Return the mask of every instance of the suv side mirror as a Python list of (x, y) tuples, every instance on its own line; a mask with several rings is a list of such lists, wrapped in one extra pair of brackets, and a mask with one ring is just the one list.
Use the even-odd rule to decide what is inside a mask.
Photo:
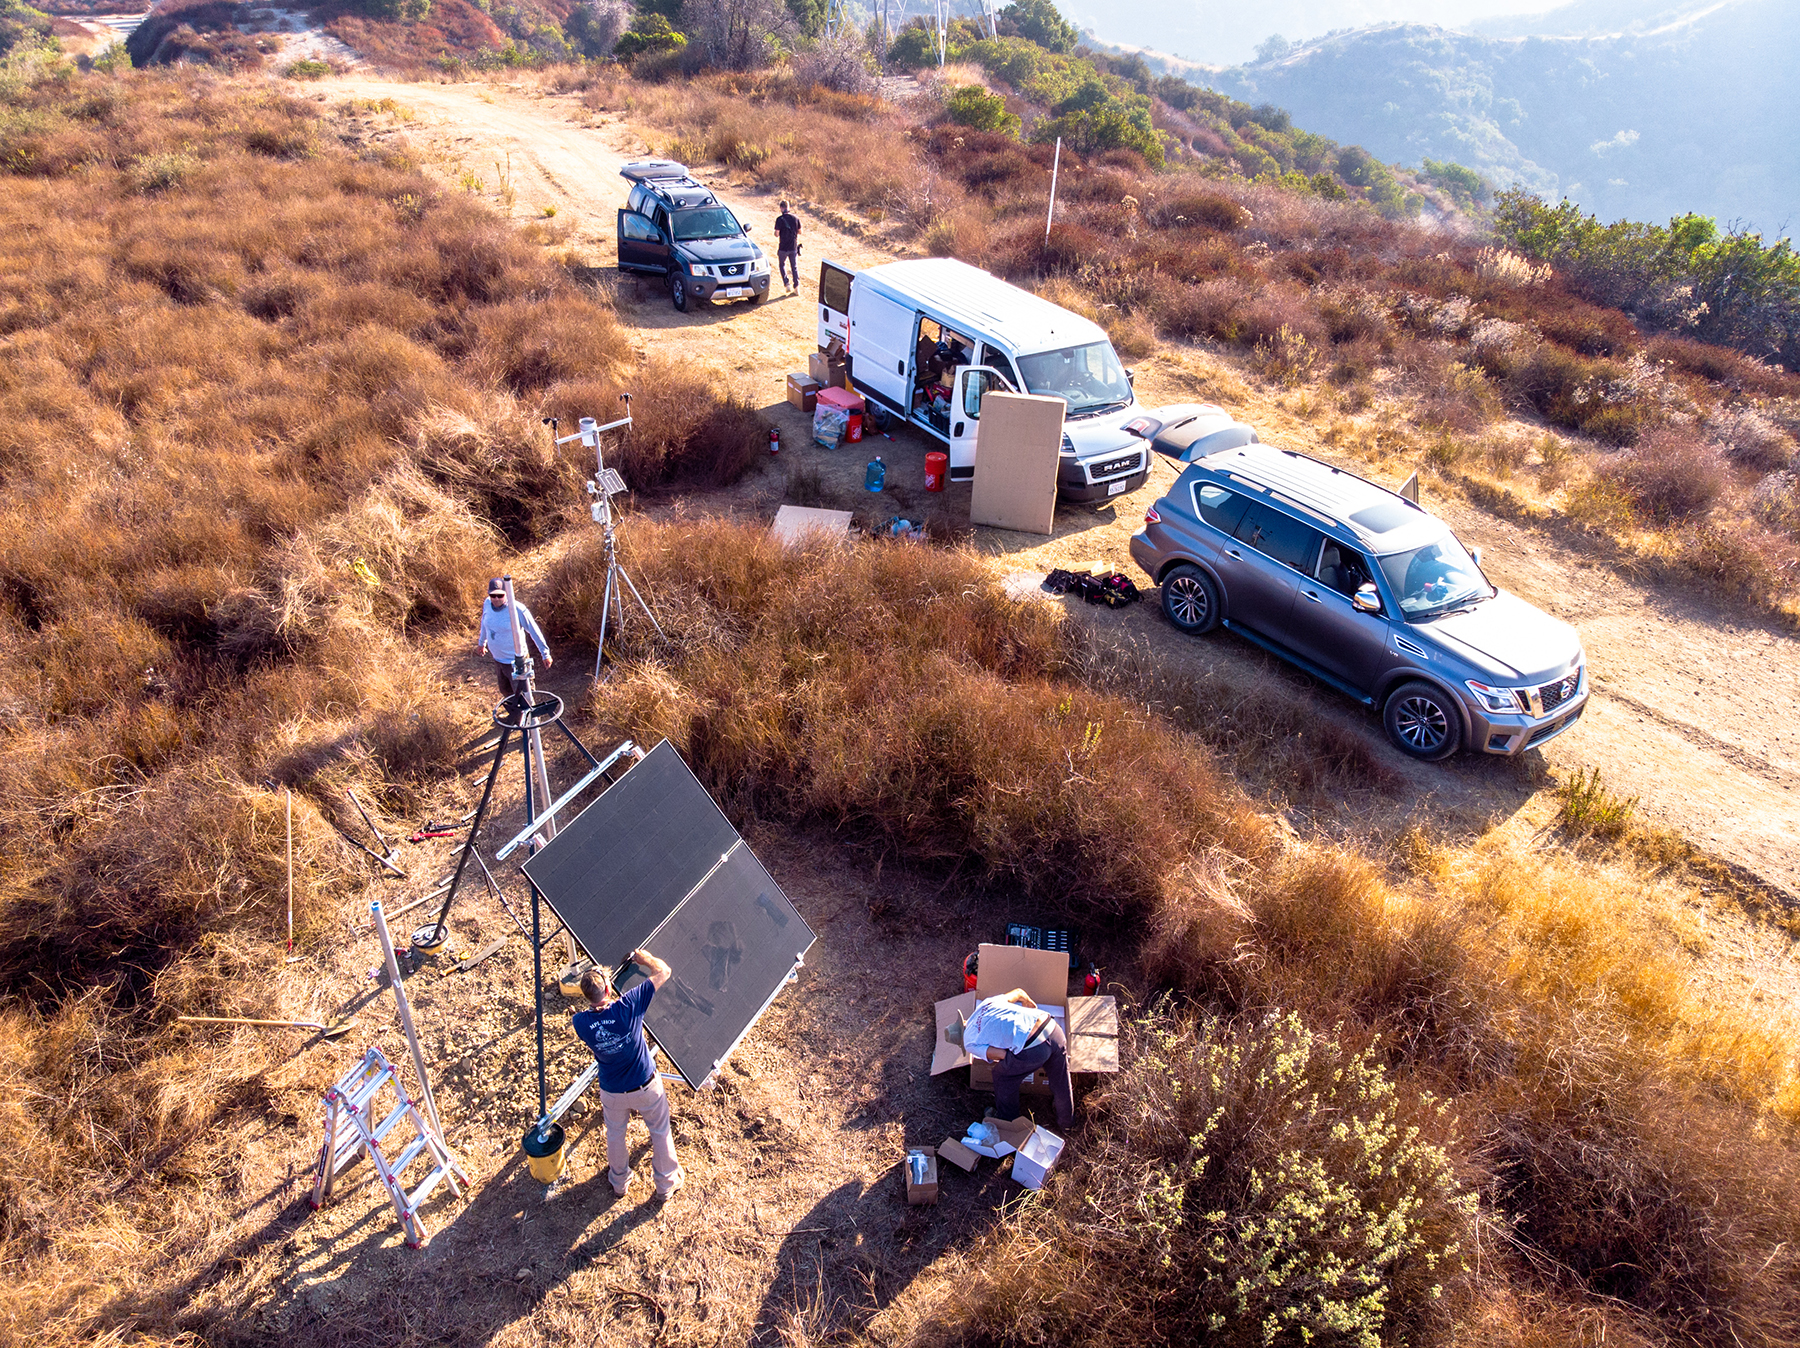
[(1352, 596), (1353, 607), (1360, 612), (1379, 614), (1382, 607), (1378, 592), (1374, 584), (1370, 582), (1359, 586)]

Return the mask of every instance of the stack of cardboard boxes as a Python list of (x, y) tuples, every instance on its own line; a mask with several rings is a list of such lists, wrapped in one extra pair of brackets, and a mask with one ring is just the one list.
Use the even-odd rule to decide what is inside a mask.
[[(1070, 958), (1062, 952), (983, 943), (979, 948), (976, 990), (936, 1002), (932, 1076), (967, 1065), (973, 1090), (992, 1092), (993, 1082), (990, 1064), (974, 1060), (945, 1031), (970, 1015), (978, 1001), (1020, 988), (1063, 1025), (1068, 1042), (1068, 1066), (1071, 1073), (1117, 1073), (1119, 1024), (1116, 1000), (1109, 996), (1069, 996)], [(949, 1138), (936, 1147), (934, 1159), (949, 1160), (965, 1171), (972, 1171), (982, 1156), (1013, 1157), (1012, 1178), (1029, 1188), (1040, 1188), (1063, 1148), (1062, 1138), (1024, 1118), (1012, 1120), (990, 1119), (996, 1138), (979, 1150)], [(1048, 1074), (1041, 1069), (1022, 1084), (1022, 1092), (1049, 1095)]]

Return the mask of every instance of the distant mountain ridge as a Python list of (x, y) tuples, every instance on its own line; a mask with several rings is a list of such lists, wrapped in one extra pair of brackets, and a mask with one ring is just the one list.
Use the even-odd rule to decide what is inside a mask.
[[(1300, 124), (1344, 142), (1360, 143), (1388, 162), (1418, 164), (1424, 158), (1453, 160), (1477, 169), (1503, 187), (1516, 181), (1549, 195), (1563, 194), (1604, 218), (1666, 219), (1691, 210), (1775, 235), (1800, 211), (1800, 108), (1790, 91), (1800, 70), (1800, 7), (1791, 0), (1696, 0), (1675, 4), (1646, 0), (1585, 0), (1533, 19), (1490, 19), (1477, 34), (1415, 24), (1384, 24), (1302, 43), (1281, 58), (1223, 70), (1171, 64), (1178, 74), (1242, 100), (1281, 106)], [(1492, 36), (1534, 25), (1570, 34), (1609, 32), (1609, 36)]]

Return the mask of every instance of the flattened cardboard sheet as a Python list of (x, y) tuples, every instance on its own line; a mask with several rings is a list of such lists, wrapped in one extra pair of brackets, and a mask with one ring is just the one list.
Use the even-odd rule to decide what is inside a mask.
[(1071, 1072), (1095, 1072), (1114, 1073), (1119, 1070), (1118, 1036), (1119, 1022), (1116, 1001), (1112, 996), (1070, 998), (1068, 1012), (1068, 1064)]
[(1119, 1033), (1119, 1021), (1116, 1000), (1113, 996), (1082, 996), (1070, 998), (1068, 1002), (1068, 1019), (1066, 1029), (1071, 1036), (1087, 1034), (1117, 1037)]
[(788, 505), (783, 504), (779, 509), (769, 531), (775, 539), (786, 544), (796, 544), (814, 533), (822, 537), (847, 539), (852, 519), (852, 512)]
[(974, 524), (1049, 535), (1053, 533), (1058, 467), (1066, 403), (1057, 397), (989, 392), (981, 400), (976, 442), (976, 466), (971, 495), (971, 520)]
[(1038, 1004), (1062, 1007), (1068, 1003), (1069, 968), (1067, 955), (1063, 952), (1035, 950), (1029, 948), (982, 943), (978, 948), (977, 998), (983, 999), (1021, 988)]
[(979, 998), (978, 993), (970, 992), (935, 1003), (935, 1034), (930, 1075), (935, 1075), (971, 1063), (971, 1056), (957, 1044), (944, 1039), (945, 1028), (955, 1023), (959, 1012), (965, 1020), (972, 1012)]

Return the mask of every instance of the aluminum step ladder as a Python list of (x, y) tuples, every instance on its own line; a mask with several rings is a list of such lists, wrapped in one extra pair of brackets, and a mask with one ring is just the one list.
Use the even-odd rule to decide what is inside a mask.
[[(363, 1060), (326, 1091), (324, 1098), (324, 1136), (309, 1204), (316, 1211), (331, 1196), (338, 1173), (366, 1151), (393, 1204), (409, 1248), (424, 1248), (431, 1235), (418, 1211), (440, 1183), (446, 1183), (457, 1198), (470, 1178), (422, 1114), (379, 1049), (369, 1048)], [(430, 1169), (409, 1193), (403, 1178), (406, 1170), (422, 1157), (430, 1161)], [(412, 1136), (395, 1153), (396, 1141), (388, 1140), (402, 1121), (410, 1126)], [(384, 1115), (378, 1097), (384, 1088), (391, 1088), (396, 1102)]]

